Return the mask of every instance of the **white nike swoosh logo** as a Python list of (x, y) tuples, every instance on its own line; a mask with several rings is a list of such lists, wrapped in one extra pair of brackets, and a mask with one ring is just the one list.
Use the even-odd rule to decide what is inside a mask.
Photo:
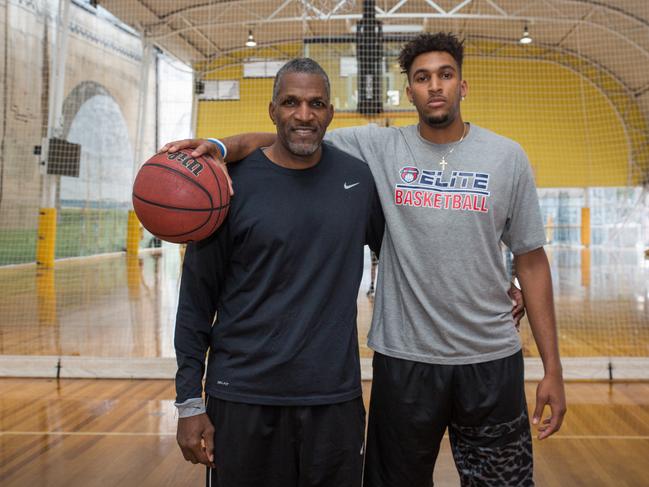
[(345, 181), (344, 185), (344, 189), (346, 190), (354, 187), (360, 184), (360, 182), (353, 183), (348, 185)]

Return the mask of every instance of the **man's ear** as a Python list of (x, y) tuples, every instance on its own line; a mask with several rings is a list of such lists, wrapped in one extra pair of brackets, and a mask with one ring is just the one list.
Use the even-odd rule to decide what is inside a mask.
[(328, 119), (326, 125), (327, 128), (333, 119), (335, 112), (333, 104), (331, 104), (329, 105), (328, 114)]
[(467, 96), (468, 92), (468, 83), (466, 82), (467, 81), (463, 79), (461, 80), (460, 89), (460, 94), (461, 98), (463, 98)]
[(410, 103), (414, 103), (413, 100), (412, 94), (409, 83), (406, 87), (406, 93), (407, 97), (410, 102)]
[(275, 112), (275, 105), (273, 101), (271, 101), (268, 108), (269, 116), (273, 124), (276, 125)]

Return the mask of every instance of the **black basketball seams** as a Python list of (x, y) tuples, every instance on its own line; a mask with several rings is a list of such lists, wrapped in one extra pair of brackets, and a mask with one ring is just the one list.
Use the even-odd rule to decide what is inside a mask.
[[(166, 234), (158, 232), (154, 234), (162, 238), (176, 238), (193, 233), (199, 230), (209, 223), (211, 218), (215, 216), (218, 221), (218, 215), (216, 212), (209, 209), (201, 210), (190, 210), (192, 209), (184, 210), (179, 208), (162, 205), (147, 201), (141, 198), (134, 194), (133, 196), (142, 202), (149, 205), (161, 208), (177, 211), (199, 212), (203, 212), (207, 213), (206, 219), (199, 225), (191, 229), (181, 233), (173, 234)], [(219, 209), (215, 208), (214, 210)]]
[(203, 191), (208, 198), (212, 208), (214, 203), (211, 194), (198, 182), (191, 178), (186, 174), (179, 170), (162, 164), (156, 163), (145, 163), (140, 170), (140, 171), (145, 167), (158, 167), (169, 171), (175, 173), (179, 175), (196, 186), (202, 191)]
[(148, 200), (134, 193), (133, 192), (132, 197), (150, 205), (166, 209), (182, 211), (190, 212), (194, 212), (211, 211), (220, 210), (229, 206), (229, 203), (218, 207), (196, 208), (186, 208), (171, 206), (156, 202)]

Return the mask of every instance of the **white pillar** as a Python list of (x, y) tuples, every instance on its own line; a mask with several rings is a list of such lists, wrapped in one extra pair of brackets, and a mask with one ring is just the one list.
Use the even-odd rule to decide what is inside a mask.
[[(154, 52), (153, 46), (144, 38), (140, 75), (137, 118), (135, 147), (134, 156), (134, 169), (133, 178), (134, 178), (140, 166), (149, 156), (145, 151), (145, 131), (148, 121), (149, 80), (151, 63)], [(153, 122), (158, 124), (158, 121)]]
[[(44, 157), (47, 157), (48, 146), (47, 141), (53, 137), (61, 137), (63, 125), (62, 112), (64, 98), (65, 76), (70, 18), (70, 10), (71, 0), (60, 0), (54, 33), (55, 34), (52, 51), (50, 86), (47, 133), (47, 138), (42, 148)], [(44, 174), (43, 179), (41, 199), (41, 206), (45, 208), (50, 207), (55, 207), (56, 201), (56, 176)]]

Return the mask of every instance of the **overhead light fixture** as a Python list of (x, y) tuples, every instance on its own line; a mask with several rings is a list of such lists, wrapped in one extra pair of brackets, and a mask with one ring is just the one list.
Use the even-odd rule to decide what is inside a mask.
[(257, 45), (257, 43), (254, 37), (252, 30), (249, 30), (247, 41), (245, 43), (246, 46), (249, 47), (256, 47)]
[(519, 43), (525, 45), (530, 44), (534, 41), (533, 40), (529, 33), (527, 25), (525, 25), (522, 37), (519, 39)]

